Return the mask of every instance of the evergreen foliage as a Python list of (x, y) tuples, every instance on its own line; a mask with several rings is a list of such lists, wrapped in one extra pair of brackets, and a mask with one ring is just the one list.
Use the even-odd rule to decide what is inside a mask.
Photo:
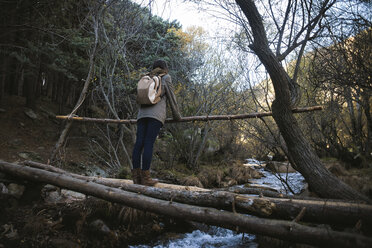
[[(211, 47), (204, 39), (205, 31), (200, 28), (181, 29), (181, 25), (176, 21), (170, 22), (154, 15), (148, 10), (129, 0), (115, 0), (107, 1), (85, 0), (81, 1), (33, 0), (25, 1), (17, 0), (0, 2), (1, 31), (0, 36), (0, 104), (6, 105), (6, 95), (16, 95), (26, 97), (28, 107), (34, 108), (40, 96), (60, 105), (59, 114), (67, 114), (77, 101), (89, 69), (89, 61), (95, 37), (93, 25), (98, 25), (98, 45), (94, 60), (94, 74), (87, 98), (77, 114), (94, 117), (127, 119), (136, 117), (137, 107), (135, 100), (136, 85), (141, 74), (151, 69), (153, 61), (160, 58), (167, 61), (183, 116), (199, 115), (236, 114), (270, 110), (274, 96), (270, 79), (262, 80), (260, 84), (252, 85), (248, 74), (260, 73), (251, 68), (259, 68), (253, 61), (249, 61), (246, 53), (238, 54), (237, 50), (246, 50), (249, 42), (242, 32), (235, 36), (235, 47), (225, 41), (216, 41), (220, 47)], [(370, 158), (372, 130), (370, 113), (371, 71), (371, 31), (364, 28), (346, 34), (345, 30), (369, 26), (368, 18), (352, 18), (351, 14), (341, 30), (335, 24), (331, 34), (340, 34), (345, 37), (329, 37), (341, 43), (348, 37), (357, 37), (346, 47), (329, 46), (330, 42), (325, 40), (326, 31), (316, 42), (327, 45), (317, 52), (307, 53), (299, 65), (297, 80), (303, 93), (300, 106), (323, 104), (326, 108), (323, 114), (304, 114), (297, 118), (313, 147), (322, 156), (347, 156)], [(278, 129), (273, 120), (268, 118), (247, 121), (176, 124), (168, 125), (162, 132), (155, 153), (155, 163), (163, 163), (170, 168), (178, 163), (185, 163), (190, 169), (197, 170), (201, 162), (253, 156), (264, 160), (267, 155), (282, 156), (286, 149)], [(126, 164), (130, 164), (130, 151), (136, 134), (133, 126), (97, 126), (101, 134), (90, 140), (92, 152), (100, 162), (115, 170)], [(292, 77), (298, 61), (294, 59), (287, 69)], [(333, 13), (327, 17), (331, 19), (338, 15)], [(272, 40), (276, 41), (280, 38), (274, 34)], [(317, 57), (311, 63), (309, 58)]]

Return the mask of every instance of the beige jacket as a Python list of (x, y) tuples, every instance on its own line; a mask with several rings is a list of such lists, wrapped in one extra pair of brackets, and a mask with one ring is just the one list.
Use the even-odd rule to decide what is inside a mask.
[(148, 117), (153, 118), (158, 120), (164, 124), (166, 117), (166, 102), (168, 101), (171, 108), (173, 119), (177, 120), (181, 119), (181, 114), (180, 114), (173, 87), (170, 76), (171, 75), (167, 74), (162, 77), (162, 95), (161, 99), (157, 104), (153, 105), (140, 105), (139, 111), (137, 116), (137, 120)]

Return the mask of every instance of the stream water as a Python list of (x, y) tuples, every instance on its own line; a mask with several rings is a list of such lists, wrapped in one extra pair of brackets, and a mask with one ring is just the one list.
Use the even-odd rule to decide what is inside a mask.
[[(209, 248), (218, 247), (225, 248), (242, 247), (255, 248), (259, 246), (255, 241), (255, 235), (237, 233), (228, 229), (212, 226), (209, 227), (183, 234), (171, 239), (156, 240), (148, 244), (143, 244), (129, 247), (134, 248), (148, 248), (152, 247), (161, 248)], [(259, 167), (258, 170), (264, 174), (263, 178), (251, 180), (252, 183), (263, 185), (276, 189), (283, 193), (290, 194), (280, 179), (280, 177), (285, 179), (295, 194), (299, 193), (305, 187), (305, 181), (301, 174), (297, 172), (293, 173), (279, 173), (279, 175), (275, 175)], [(240, 188), (244, 186), (236, 186)]]

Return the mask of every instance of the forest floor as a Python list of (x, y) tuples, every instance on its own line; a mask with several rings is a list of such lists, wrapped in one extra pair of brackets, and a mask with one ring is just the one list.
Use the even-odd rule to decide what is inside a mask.
[[(163, 219), (158, 216), (128, 208), (91, 197), (86, 199), (67, 191), (61, 190), (50, 185), (42, 185), (23, 181), (0, 173), (0, 248), (7, 247), (126, 247), (130, 244), (143, 242), (163, 233), (176, 233), (190, 229), (189, 225), (177, 220)], [(21, 97), (11, 97), (5, 101), (9, 104), (0, 110), (0, 159), (8, 162), (17, 163), (27, 160), (46, 163), (59, 136), (62, 126), (55, 116), (59, 107), (47, 101), (40, 101), (37, 107), (33, 112), (25, 108), (25, 99)], [(75, 124), (69, 136), (68, 145), (64, 152), (64, 164), (59, 166), (71, 171), (86, 173), (95, 163), (95, 159), (90, 155), (86, 135), (90, 135), (79, 122)], [(11, 195), (1, 194), (5, 188), (16, 192)], [(23, 192), (17, 196), (17, 190)], [(97, 167), (94, 172), (101, 170)]]
[[(41, 185), (12, 178), (0, 173), (0, 248), (7, 247), (125, 247), (131, 244), (142, 243), (160, 235), (177, 235), (193, 228), (192, 224), (177, 220), (162, 217), (128, 208), (91, 197), (86, 198), (56, 188), (50, 185)], [(33, 112), (25, 108), (25, 99), (21, 97), (11, 97), (5, 101), (9, 104), (0, 111), (0, 160), (17, 163), (26, 160), (47, 163), (49, 157), (62, 128), (61, 122), (55, 119), (55, 113), (58, 113), (58, 106), (52, 104), (48, 101), (40, 101)], [(64, 159), (63, 169), (78, 172), (84, 172), (88, 169), (95, 166), (96, 160), (91, 156), (86, 137), (95, 132), (81, 123), (76, 123), (69, 136), (68, 144), (64, 150)], [(226, 170), (211, 170), (207, 167), (196, 176), (191, 176), (180, 178), (176, 175), (169, 179), (170, 172), (166, 170), (157, 172), (156, 177), (186, 185), (190, 184), (213, 187), (228, 186), (231, 181), (243, 183), (245, 179), (241, 177), (234, 178), (223, 176)], [(341, 163), (330, 159), (326, 163), (333, 173), (355, 188), (372, 198), (372, 169), (361, 169), (345, 170)], [(1, 193), (5, 186), (9, 189), (11, 184), (24, 186), (20, 195), (15, 194), (10, 196)], [(228, 167), (229, 173), (236, 174), (236, 166)], [(246, 177), (258, 177), (261, 175), (252, 173)], [(183, 175), (184, 171), (178, 172)], [(209, 173), (215, 171), (214, 175)]]

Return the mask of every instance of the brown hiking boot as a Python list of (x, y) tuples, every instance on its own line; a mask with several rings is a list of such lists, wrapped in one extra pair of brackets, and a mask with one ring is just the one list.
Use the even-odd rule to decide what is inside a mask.
[(142, 170), (141, 172), (142, 176), (142, 180), (141, 184), (144, 185), (149, 186), (153, 186), (157, 183), (159, 182), (157, 180), (153, 180), (150, 176), (150, 171), (148, 170)]
[(137, 169), (132, 169), (132, 179), (134, 184), (141, 184), (142, 180), (141, 173), (141, 169), (139, 168), (135, 168)]

